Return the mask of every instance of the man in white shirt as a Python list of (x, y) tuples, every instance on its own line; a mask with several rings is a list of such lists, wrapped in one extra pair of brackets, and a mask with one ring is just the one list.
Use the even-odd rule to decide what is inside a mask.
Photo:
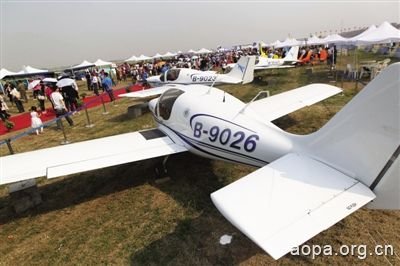
[[(54, 109), (56, 113), (56, 117), (59, 117), (64, 115), (66, 114), (68, 115), (64, 116), (70, 126), (73, 126), (73, 120), (69, 117), (65, 104), (64, 99), (61, 93), (59, 92), (60, 88), (56, 87), (52, 94), (51, 92), (50, 98), (54, 106)], [(59, 129), (60, 127), (60, 120), (57, 120), (57, 123)]]

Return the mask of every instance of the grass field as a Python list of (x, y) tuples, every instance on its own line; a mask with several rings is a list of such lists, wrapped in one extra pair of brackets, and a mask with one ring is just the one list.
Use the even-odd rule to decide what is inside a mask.
[[(400, 212), (362, 209), (308, 241), (308, 245), (331, 245), (337, 251), (341, 245), (368, 245), (370, 252), (375, 244), (392, 244), (397, 255), (389, 256), (368, 256), (363, 261), (355, 256), (320, 256), (316, 257), (287, 255), (278, 261), (275, 261), (235, 228), (219, 213), (210, 200), (210, 193), (255, 170), (253, 167), (210, 160), (186, 153), (171, 156), (168, 162), (170, 181), (160, 184), (155, 183), (154, 165), (161, 159), (148, 160), (64, 177), (54, 180), (40, 180), (39, 187), (44, 203), (20, 216), (13, 213), (6, 187), (0, 187), (0, 265), (109, 264), (156, 265), (247, 265), (328, 264), (341, 265), (345, 264), (400, 265)], [(133, 103), (130, 99), (118, 100), (118, 106), (107, 105), (109, 115), (102, 115), (102, 106), (90, 109), (89, 114), (95, 127), (86, 129), (86, 119), (84, 113), (73, 116), (76, 126), (70, 129), (65, 122), (67, 138), (73, 142), (155, 127), (149, 114), (133, 120), (126, 115), (126, 108)], [(335, 77), (330, 74), (326, 65), (313, 66), (313, 74), (305, 67), (287, 70), (260, 71), (253, 83), (242, 86), (218, 86), (246, 102), (262, 90), (268, 90), (274, 94), (314, 82), (335, 83)], [(288, 131), (299, 134), (305, 134), (316, 131), (362, 88), (362, 84), (346, 81), (338, 77), (336, 84), (344, 87), (344, 92), (321, 103), (303, 109), (277, 120), (276, 124)], [(61, 132), (51, 127), (45, 129), (45, 134), (27, 136), (12, 143), (16, 152), (20, 152), (58, 145), (63, 139)], [(232, 244), (225, 246), (219, 245), (219, 238), (225, 234), (233, 235)], [(352, 60), (352, 56), (339, 58), (339, 69)], [(9, 154), (4, 144), (0, 149), (2, 156)], [(363, 58), (368, 59), (373, 56), (364, 54)]]

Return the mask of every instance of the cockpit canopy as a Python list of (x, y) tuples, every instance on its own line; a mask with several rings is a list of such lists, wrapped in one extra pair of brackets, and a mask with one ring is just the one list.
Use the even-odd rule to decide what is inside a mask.
[(160, 75), (160, 80), (164, 82), (165, 81), (175, 81), (179, 76), (180, 70), (182, 69), (169, 69), (164, 73)]
[(184, 93), (185, 92), (179, 89), (170, 89), (162, 94), (158, 102), (158, 115), (162, 117), (164, 120), (168, 120), (171, 114), (173, 106), (176, 100), (180, 95)]

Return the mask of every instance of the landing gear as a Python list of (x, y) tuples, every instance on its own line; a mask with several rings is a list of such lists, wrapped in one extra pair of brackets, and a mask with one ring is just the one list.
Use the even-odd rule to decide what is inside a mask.
[(155, 170), (156, 178), (155, 183), (160, 184), (166, 182), (170, 180), (170, 178), (168, 175), (166, 164), (169, 157), (169, 155), (165, 157), (164, 157), (162, 161), (162, 162), (157, 165), (156, 164)]

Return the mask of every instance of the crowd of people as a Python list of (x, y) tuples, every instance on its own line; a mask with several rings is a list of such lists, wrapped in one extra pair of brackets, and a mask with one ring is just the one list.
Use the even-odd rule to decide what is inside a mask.
[[(146, 85), (146, 81), (149, 76), (159, 75), (172, 68), (190, 68), (203, 71), (212, 70), (222, 70), (224, 73), (228, 64), (236, 63), (241, 56), (252, 55), (259, 55), (277, 59), (284, 58), (288, 50), (284, 48), (275, 49), (272, 47), (262, 47), (258, 48), (250, 48), (226, 51), (219, 51), (212, 53), (199, 55), (183, 54), (167, 59), (157, 59), (150, 61), (130, 64), (126, 61), (108, 72), (103, 69), (93, 68), (84, 70), (84, 79), (86, 79), (87, 89), (98, 96), (101, 90), (107, 93), (113, 102), (115, 99), (112, 88), (117, 83), (128, 79), (135, 83), (140, 83)], [(30, 111), (36, 113), (32, 115), (32, 121), (39, 117), (41, 113), (46, 113), (45, 102), (47, 99), (51, 104), (57, 116), (65, 116), (69, 124), (73, 125), (72, 119), (65, 115), (71, 112), (75, 112), (79, 106), (79, 89), (76, 83), (58, 88), (55, 83), (40, 82), (33, 92), (33, 98), (37, 101), (36, 108), (30, 108)], [(327, 62), (333, 66), (336, 62), (336, 47), (312, 46), (310, 47), (302, 47), (299, 51), (298, 59), (300, 64), (304, 64), (317, 62)], [(5, 96), (8, 97), (10, 103), (16, 107), (19, 113), (25, 112), (24, 104), (27, 104), (29, 100), (27, 93), (27, 84), (22, 81), (17, 83), (13, 82), (7, 82), (4, 87), (5, 91)], [(0, 117), (5, 122), (10, 116), (5, 99), (0, 97), (1, 104)], [(32, 122), (32, 126), (38, 124)]]

